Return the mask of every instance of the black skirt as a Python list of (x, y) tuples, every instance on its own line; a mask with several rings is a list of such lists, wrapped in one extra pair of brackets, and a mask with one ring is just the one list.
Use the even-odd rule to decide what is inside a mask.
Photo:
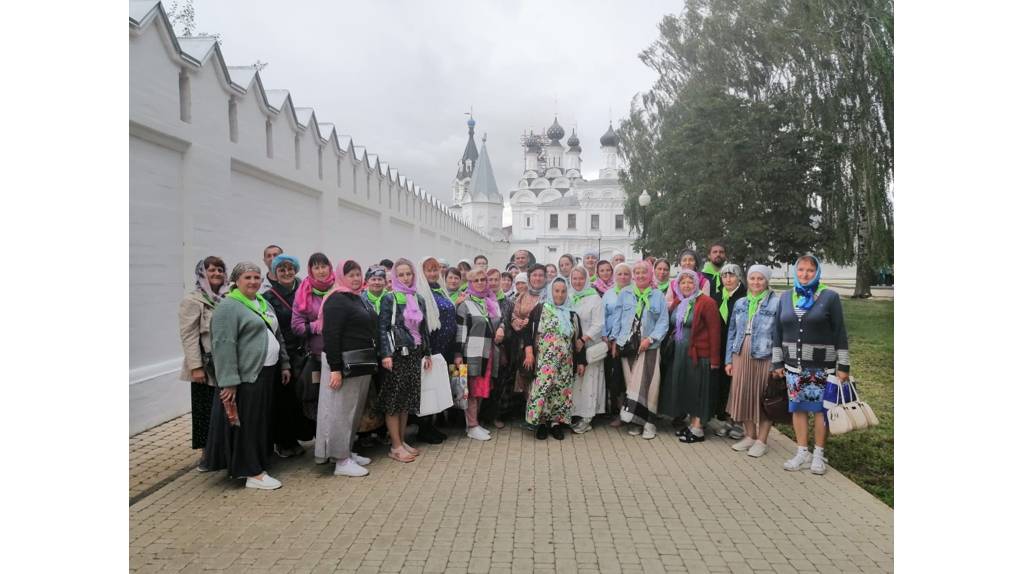
[(256, 476), (268, 469), (271, 449), (269, 437), (273, 390), (278, 369), (276, 365), (263, 368), (254, 383), (242, 383), (237, 386), (236, 399), (240, 426), (231, 426), (228, 422), (222, 402), (218, 396), (213, 405), (206, 456), (207, 467), (212, 471), (227, 469), (230, 477), (237, 478)]
[(389, 415), (408, 414), (417, 414), (420, 405), (421, 391), (421, 362), (424, 354), (418, 349), (411, 352), (409, 356), (393, 355), (393, 367), (391, 371), (384, 369), (379, 394), (379, 407), (383, 414)]
[(201, 449), (206, 446), (213, 404), (219, 390), (216, 386), (192, 382), (191, 387), (192, 427), (192, 449)]
[(610, 413), (617, 413), (617, 408), (614, 404), (626, 393), (626, 387), (621, 358), (612, 358), (610, 353), (604, 363), (605, 379), (607, 399), (605, 412)]
[(295, 392), (301, 407), (302, 414), (315, 425), (317, 418), (317, 408), (319, 397), (319, 387), (320, 381), (319, 377), (314, 378), (312, 373), (321, 371), (321, 362), (319, 357), (309, 356), (306, 360), (300, 373), (297, 380), (293, 383)]

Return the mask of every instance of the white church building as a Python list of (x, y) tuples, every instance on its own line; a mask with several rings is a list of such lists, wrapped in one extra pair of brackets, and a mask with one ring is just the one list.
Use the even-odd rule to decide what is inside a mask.
[(509, 241), (509, 254), (520, 249), (530, 250), (541, 263), (555, 262), (563, 252), (579, 255), (591, 249), (600, 251), (601, 257), (609, 259), (614, 251), (622, 251), (630, 261), (640, 255), (631, 248), (635, 237), (630, 231), (624, 217), (625, 192), (619, 180), (618, 137), (610, 125), (600, 140), (601, 162), (597, 180), (583, 179), (581, 141), (574, 129), (563, 146), (565, 131), (556, 118), (544, 134), (531, 133), (522, 137), (523, 171), (521, 178), (507, 193), (512, 217), (511, 225), (503, 227), (501, 216), (505, 200), (498, 190), (485, 145), (478, 154), (474, 137), (476, 121), (469, 119), (469, 138), (453, 184), (453, 210), (489, 236)]

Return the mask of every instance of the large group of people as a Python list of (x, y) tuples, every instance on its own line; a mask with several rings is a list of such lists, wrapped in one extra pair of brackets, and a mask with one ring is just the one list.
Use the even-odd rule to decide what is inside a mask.
[[(546, 266), (525, 250), (517, 251), (504, 269), (493, 267), (484, 255), (451, 264), (441, 257), (387, 260), (366, 266), (349, 258), (335, 263), (319, 251), (307, 257), (305, 278), (300, 260), (273, 244), (263, 251), (263, 266), (243, 261), (230, 269), (215, 255), (200, 260), (195, 268), (195, 287), (181, 301), (179, 316), (184, 358), (182, 378), (191, 382), (193, 449), (202, 449), (199, 471), (223, 470), (255, 489), (277, 489), (282, 483), (267, 473), (273, 454), (285, 458), (304, 455), (303, 442), (313, 441), (316, 464), (334, 463), (335, 476), (367, 476), (370, 459), (354, 451), (379, 436), (393, 460), (409, 464), (448, 437), (438, 427), (462, 425), (468, 438), (484, 442), (513, 423), (542, 440), (589, 433), (599, 420), (648, 440), (657, 437), (659, 419), (670, 421), (681, 444), (703, 443), (709, 433), (736, 441), (731, 448), (754, 458), (764, 456), (772, 422), (762, 413), (762, 395), (772, 379), (785, 380), (798, 447), (784, 469), (824, 474), (826, 430), (822, 395), (831, 374), (845, 382), (849, 372), (849, 355), (840, 297), (821, 282), (821, 264), (812, 254), (798, 258), (794, 266), (794, 287), (781, 293), (771, 290), (772, 267), (728, 263), (725, 245), (714, 244), (702, 266), (699, 253), (687, 248), (676, 262), (651, 257), (627, 264), (621, 252), (602, 260), (598, 251), (564, 255)], [(436, 414), (420, 413), (422, 381), (431, 370), (448, 367), (457, 406)], [(814, 451), (808, 450), (809, 413), (814, 413)], [(409, 425), (418, 429), (411, 446)]]

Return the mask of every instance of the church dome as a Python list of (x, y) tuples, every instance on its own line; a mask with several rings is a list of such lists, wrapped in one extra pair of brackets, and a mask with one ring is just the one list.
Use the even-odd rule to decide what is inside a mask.
[(581, 151), (580, 145), (580, 141), (574, 128), (573, 131), (567, 141), (568, 146), (570, 151), (574, 151), (577, 152)]
[(549, 127), (547, 131), (547, 135), (549, 139), (556, 143), (565, 135), (564, 130), (559, 124), (556, 117), (553, 124)]
[(619, 140), (617, 135), (612, 127), (611, 122), (607, 131), (600, 139), (601, 146), (617, 147)]
[(475, 120), (472, 116), (468, 119), (467, 124), (469, 128), (474, 128), (476, 124)]
[(530, 152), (539, 153), (542, 146), (540, 137), (532, 133), (527, 137), (525, 145), (529, 153)]

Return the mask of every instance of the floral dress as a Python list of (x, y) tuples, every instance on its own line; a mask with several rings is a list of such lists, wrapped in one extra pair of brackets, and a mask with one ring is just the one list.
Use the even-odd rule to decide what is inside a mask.
[(532, 383), (527, 404), (526, 419), (528, 424), (569, 424), (573, 407), (572, 392), (575, 375), (575, 359), (579, 355), (572, 350), (574, 340), (580, 332), (578, 315), (572, 314), (574, 333), (569, 336), (562, 336), (559, 331), (559, 323), (556, 313), (545, 304), (535, 308), (535, 314), (539, 315), (539, 320), (534, 321), (535, 329), (533, 337), (535, 351), (536, 377)]

